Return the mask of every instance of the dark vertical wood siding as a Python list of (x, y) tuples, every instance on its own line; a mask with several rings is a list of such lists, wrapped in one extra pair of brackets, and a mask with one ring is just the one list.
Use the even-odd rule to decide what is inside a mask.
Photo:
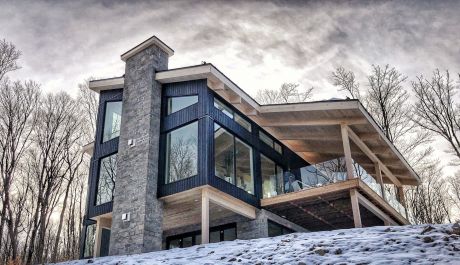
[[(208, 184), (216, 188), (248, 203), (258, 207), (262, 196), (262, 186), (260, 162), (260, 154), (263, 154), (284, 168), (284, 170), (309, 165), (303, 160), (285, 146), (279, 142), (284, 152), (280, 154), (271, 147), (259, 140), (258, 131), (264, 130), (207, 87), (207, 83), (205, 79), (201, 80), (187, 81), (164, 85), (162, 131), (160, 169), (160, 173), (163, 177), (159, 184), (159, 196), (165, 196), (203, 185)], [(253, 148), (253, 157), (254, 161), (253, 165), (254, 179), (254, 195), (248, 193), (244, 190), (215, 176), (214, 167), (214, 122), (219, 124), (238, 138)], [(198, 175), (193, 177), (176, 182), (167, 184), (164, 183), (164, 157), (166, 149), (165, 140), (166, 133), (197, 120), (199, 121), (198, 128)], [(198, 95), (199, 99), (198, 103), (166, 116), (167, 102), (167, 97), (176, 96), (186, 96), (189, 95)], [(218, 109), (214, 107), (214, 97), (216, 97), (241, 116), (251, 123), (252, 132), (250, 132)]]
[(87, 218), (91, 218), (103, 214), (111, 212), (113, 207), (113, 202), (108, 202), (97, 206), (95, 205), (99, 172), (99, 168), (100, 160), (103, 158), (118, 152), (119, 137), (115, 138), (103, 143), (102, 139), (105, 114), (105, 107), (107, 102), (120, 101), (122, 100), (123, 92), (122, 88), (117, 90), (101, 91), (99, 99), (99, 104), (96, 125), (96, 131), (93, 155), (90, 164), (90, 171), (88, 184), (87, 207)]

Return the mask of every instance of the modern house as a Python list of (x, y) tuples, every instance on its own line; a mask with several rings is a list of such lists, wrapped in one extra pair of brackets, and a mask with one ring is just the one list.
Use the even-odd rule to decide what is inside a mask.
[(409, 224), (405, 207), (403, 185), (419, 185), (419, 178), (358, 100), (335, 100), (288, 104), (260, 105), (213, 65), (205, 64), (168, 70), (168, 59), (174, 51), (156, 37), (152, 37), (120, 56), (126, 64), (124, 76), (91, 81), (89, 87), (100, 95), (95, 142), (84, 147), (85, 152), (92, 155), (88, 189), (88, 198), (82, 238), (82, 257), (130, 254), (237, 239), (247, 239), (274, 236), (297, 231), (314, 231), (382, 225), (400, 225)]

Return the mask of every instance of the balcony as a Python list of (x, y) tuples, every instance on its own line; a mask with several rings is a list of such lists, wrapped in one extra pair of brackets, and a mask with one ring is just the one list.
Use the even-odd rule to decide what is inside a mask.
[[(334, 196), (326, 193), (334, 189), (337, 193), (341, 192), (340, 188), (336, 189), (335, 187), (345, 187), (349, 188), (358, 187), (363, 195), (373, 201), (379, 208), (384, 210), (390, 208), (394, 211), (388, 215), (394, 215), (395, 210), (407, 222), (406, 208), (397, 200), (397, 190), (395, 186), (391, 184), (385, 184), (381, 185), (374, 176), (368, 173), (360, 164), (353, 160), (352, 162), (353, 168), (353, 179), (347, 178), (347, 173), (344, 156), (321, 163), (293, 170), (284, 173), (284, 185), (270, 185), (278, 188), (269, 192), (264, 191), (264, 194), (271, 194), (266, 197), (269, 202), (271, 197), (273, 202), (277, 196), (281, 196), (286, 194), (302, 192), (305, 194), (319, 194), (319, 198), (322, 200), (328, 196), (334, 200)], [(277, 179), (273, 176), (272, 180)], [(381, 199), (375, 199), (376, 196)], [(353, 180), (357, 180), (349, 184)]]

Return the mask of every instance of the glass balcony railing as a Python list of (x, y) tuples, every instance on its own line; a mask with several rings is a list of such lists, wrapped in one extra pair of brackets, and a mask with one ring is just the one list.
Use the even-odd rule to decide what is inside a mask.
[[(385, 191), (385, 198), (388, 203), (397, 211), (403, 216), (407, 219), (406, 209), (397, 199), (396, 195), (394, 191)], [(394, 187), (391, 187), (389, 188), (394, 190)]]
[[(284, 184), (282, 188), (271, 193), (278, 195), (307, 189), (319, 187), (347, 180), (347, 174), (344, 156), (318, 164), (312, 165), (288, 172), (284, 172)], [(354, 170), (353, 171), (355, 177), (360, 179), (377, 194), (384, 199), (397, 211), (406, 218), (406, 209), (397, 199), (394, 187), (395, 186), (387, 187), (389, 189), (383, 189), (379, 182), (371, 175), (359, 164), (353, 161)], [(300, 174), (300, 178), (295, 176)], [(381, 194), (383, 190), (385, 194)], [(274, 184), (270, 186), (277, 186)]]

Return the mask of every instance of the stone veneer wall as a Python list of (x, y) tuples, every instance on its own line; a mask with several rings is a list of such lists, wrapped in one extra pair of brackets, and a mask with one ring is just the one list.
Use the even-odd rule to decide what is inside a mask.
[[(126, 60), (125, 81), (123, 93), (122, 118), (119, 146), (116, 186), (114, 193), (113, 216), (110, 244), (110, 255), (132, 254), (160, 250), (162, 242), (162, 225), (163, 207), (161, 202), (157, 198), (158, 170), (161, 98), (161, 84), (155, 81), (155, 70), (166, 70), (168, 66), (168, 54), (154, 44), (142, 50)], [(125, 212), (130, 214), (130, 221), (122, 221), (122, 216)], [(135, 139), (135, 146), (128, 146), (128, 139)]]

